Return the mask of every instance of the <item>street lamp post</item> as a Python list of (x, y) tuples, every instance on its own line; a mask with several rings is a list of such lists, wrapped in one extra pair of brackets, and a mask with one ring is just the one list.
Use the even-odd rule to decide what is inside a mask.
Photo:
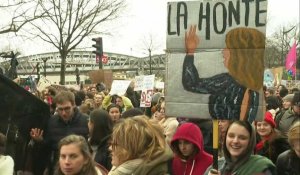
[(42, 58), (44, 65), (44, 77), (46, 77), (46, 63), (49, 58), (47, 56), (46, 58)]
[(75, 71), (76, 77), (76, 82), (78, 86), (80, 83), (80, 72), (78, 68), (76, 67)]
[(151, 53), (151, 49), (150, 48), (148, 49), (149, 53), (150, 65), (150, 75), (152, 75), (152, 60)]
[(41, 63), (37, 63), (36, 67), (37, 69), (37, 82), (39, 82), (40, 78), (40, 71), (39, 64)]

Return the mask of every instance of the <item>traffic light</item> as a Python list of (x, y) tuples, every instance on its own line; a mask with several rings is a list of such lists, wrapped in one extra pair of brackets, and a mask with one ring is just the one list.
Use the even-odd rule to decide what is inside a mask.
[(93, 38), (91, 39), (97, 43), (92, 45), (95, 49), (96, 47), (96, 51), (93, 51), (94, 54), (96, 54), (96, 60), (98, 60), (99, 64), (99, 69), (102, 69), (102, 61), (103, 51), (103, 47), (102, 38), (100, 37), (96, 38)]

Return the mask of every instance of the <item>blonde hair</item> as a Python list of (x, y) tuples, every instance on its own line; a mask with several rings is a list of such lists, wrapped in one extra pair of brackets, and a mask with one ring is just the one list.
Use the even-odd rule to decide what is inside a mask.
[(256, 29), (243, 27), (239, 27), (231, 30), (226, 35), (226, 46), (230, 51), (230, 58), (228, 66), (228, 70), (230, 75), (234, 77), (236, 81), (238, 81), (242, 85), (253, 90), (257, 91), (261, 89), (263, 85), (264, 60), (265, 35)]
[(102, 97), (102, 101), (105, 97), (105, 94), (102, 92), (98, 92), (94, 94), (94, 99), (96, 95), (100, 95)]
[(300, 121), (298, 121), (294, 123), (290, 128), (288, 132), (288, 140), (291, 146), (293, 146), (293, 141), (296, 140), (300, 140)]
[(145, 115), (141, 115), (126, 119), (115, 126), (113, 131), (112, 138), (112, 149), (116, 152), (116, 156), (123, 161), (125, 161), (140, 158), (146, 160), (144, 161), (149, 161), (153, 160), (156, 156), (160, 155), (165, 150), (166, 144), (163, 133), (163, 129), (159, 124), (152, 121)]

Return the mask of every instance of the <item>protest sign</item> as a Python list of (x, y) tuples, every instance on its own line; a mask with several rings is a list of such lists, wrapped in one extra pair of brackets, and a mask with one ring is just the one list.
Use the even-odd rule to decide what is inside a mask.
[(263, 103), (264, 97), (262, 91), (264, 67), (263, 61), (264, 55), (267, 6), (267, 1), (253, 0), (255, 1), (231, 0), (225, 1), (221, 0), (211, 1), (191, 1), (169, 2), (168, 6), (167, 29), (167, 57), (166, 96), (166, 114), (169, 116), (183, 116), (196, 118), (231, 119), (247, 120), (251, 122), (257, 117), (262, 119), (264, 106)]
[(113, 80), (111, 87), (111, 89), (109, 93), (111, 95), (117, 95), (121, 96), (125, 94), (127, 89), (131, 82), (130, 80)]

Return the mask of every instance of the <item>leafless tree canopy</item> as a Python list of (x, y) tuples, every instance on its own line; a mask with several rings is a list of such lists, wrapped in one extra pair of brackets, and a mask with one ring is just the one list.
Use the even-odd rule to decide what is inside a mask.
[[(287, 26), (283, 27), (272, 35), (273, 36), (269, 37), (266, 43), (265, 62), (265, 66), (269, 68), (276, 67), (284, 66), (285, 64), (285, 59), (287, 54), (291, 47), (291, 42), (293, 38), (297, 40), (298, 43), (300, 39), (299, 30), (299, 24), (292, 24)], [(297, 52), (299, 53), (299, 48)]]
[(105, 25), (119, 18), (121, 13), (125, 8), (125, 0), (46, 0), (38, 0), (38, 4), (37, 11), (45, 12), (46, 17), (30, 22), (34, 28), (28, 32), (33, 35), (52, 45), (59, 50), (61, 57), (61, 83), (64, 84), (65, 80), (65, 71), (66, 57), (69, 52), (81, 43), (84, 38), (90, 35), (106, 33), (105, 29)]
[(5, 22), (1, 24), (0, 29), (0, 34), (8, 33), (13, 32), (18, 32), (22, 27), (30, 22), (31, 22), (42, 17), (43, 17), (44, 13), (43, 11), (37, 11), (37, 4), (38, 2), (34, 0), (2, 0), (4, 1), (0, 1), (0, 9), (3, 14), (2, 22), (5, 21)]

